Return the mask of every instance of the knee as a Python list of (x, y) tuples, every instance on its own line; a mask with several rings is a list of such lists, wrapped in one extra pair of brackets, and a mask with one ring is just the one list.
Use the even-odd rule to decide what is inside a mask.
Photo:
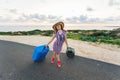
[(57, 54), (56, 52), (56, 56), (59, 56), (58, 52)]

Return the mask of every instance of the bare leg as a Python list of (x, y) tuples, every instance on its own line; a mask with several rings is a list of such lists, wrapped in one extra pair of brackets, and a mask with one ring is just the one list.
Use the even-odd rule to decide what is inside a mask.
[(56, 55), (57, 59), (57, 66), (60, 67), (61, 67), (60, 55), (60, 54), (57, 53)]
[(55, 52), (52, 56), (51, 61), (51, 63), (54, 63), (56, 55), (56, 54)]
[(56, 57), (56, 53), (55, 52), (52, 56), (52, 58), (55, 58)]
[(58, 61), (60, 61), (60, 54), (56, 53), (57, 62)]

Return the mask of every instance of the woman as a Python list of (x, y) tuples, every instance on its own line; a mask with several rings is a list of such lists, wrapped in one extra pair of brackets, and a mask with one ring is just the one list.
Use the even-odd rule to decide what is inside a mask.
[(64, 23), (62, 22), (56, 22), (58, 23), (54, 24), (52, 28), (54, 29), (54, 33), (51, 39), (48, 43), (47, 45), (49, 45), (56, 37), (56, 40), (53, 45), (53, 49), (54, 53), (51, 59), (51, 63), (54, 63), (55, 61), (55, 56), (57, 59), (57, 66), (60, 67), (61, 67), (60, 55), (60, 51), (61, 53), (63, 43), (65, 42), (67, 47), (68, 47), (68, 45), (66, 35), (66, 31), (62, 28), (64, 28)]

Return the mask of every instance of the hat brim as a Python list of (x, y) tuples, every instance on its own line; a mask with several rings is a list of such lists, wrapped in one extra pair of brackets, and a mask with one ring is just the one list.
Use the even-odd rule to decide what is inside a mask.
[(62, 28), (64, 28), (64, 23), (62, 22), (56, 22), (58, 23), (54, 24), (52, 28), (55, 29), (56, 26), (61, 25)]

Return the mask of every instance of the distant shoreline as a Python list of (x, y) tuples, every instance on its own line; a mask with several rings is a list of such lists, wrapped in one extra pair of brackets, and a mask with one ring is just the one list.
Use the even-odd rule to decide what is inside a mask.
[[(12, 31), (10, 32), (21, 31), (29, 31), (37, 29), (40, 30), (44, 31), (45, 29), (45, 31), (49, 30), (53, 30), (51, 26), (0, 26), (0, 32), (8, 32)], [(93, 26), (95, 27), (89, 26), (65, 26), (65, 30), (112, 30), (118, 28), (120, 28), (120, 26), (99, 26), (97, 27)]]

